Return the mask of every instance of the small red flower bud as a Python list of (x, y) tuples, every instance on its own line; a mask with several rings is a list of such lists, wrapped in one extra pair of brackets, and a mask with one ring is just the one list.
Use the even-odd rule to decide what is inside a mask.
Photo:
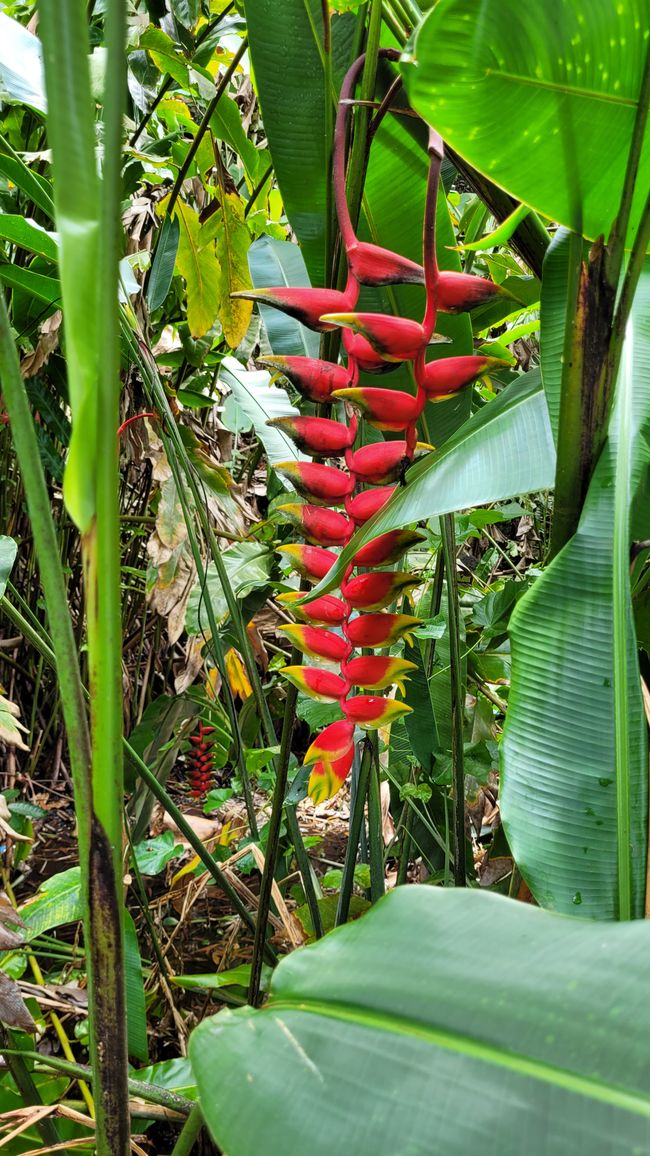
[(333, 390), (345, 388), (350, 383), (350, 374), (347, 368), (316, 359), (296, 356), (278, 357), (259, 358), (260, 363), (280, 372), (309, 399), (317, 403), (330, 403)]
[(342, 470), (317, 463), (292, 461), (280, 463), (275, 466), (276, 471), (290, 479), (300, 494), (308, 498), (317, 505), (329, 506), (341, 504), (354, 488), (354, 479)]
[(409, 450), (406, 441), (397, 440), (388, 442), (381, 442), (364, 446), (355, 452), (349, 452), (346, 458), (346, 464), (360, 482), (383, 485), (395, 481), (401, 477), (411, 461), (412, 454)]
[(288, 636), (294, 646), (310, 657), (318, 657), (333, 662), (340, 662), (347, 658), (353, 648), (346, 639), (335, 633), (322, 627), (296, 624), (287, 624), (276, 628)]
[(376, 489), (366, 490), (352, 498), (346, 499), (345, 504), (346, 511), (357, 526), (364, 524), (385, 505), (395, 490), (395, 486), (383, 486)]
[(300, 544), (291, 544), (284, 546), (278, 547), (277, 552), (287, 555), (293, 569), (297, 570), (302, 576), (311, 580), (319, 581), (326, 575), (337, 560), (337, 555), (330, 551), (319, 546)]
[(502, 287), (487, 279), (472, 275), (450, 271), (440, 271), (438, 275), (436, 289), (436, 299), (438, 310), (445, 313), (458, 313), (470, 310), (498, 296), (509, 295)]
[(341, 583), (341, 592), (346, 601), (356, 609), (375, 611), (381, 610), (397, 598), (399, 594), (404, 594), (421, 583), (420, 579), (407, 572), (395, 571), (378, 571), (360, 574)]
[(349, 270), (353, 276), (360, 284), (375, 287), (394, 284), (424, 284), (424, 271), (422, 266), (399, 254), (370, 243), (360, 242), (355, 240), (346, 250)]
[(397, 362), (414, 359), (427, 343), (427, 338), (421, 324), (410, 319), (375, 313), (333, 312), (323, 314), (321, 322), (331, 327), (349, 328), (365, 337), (375, 351), (385, 360)]
[(273, 427), (282, 429), (293, 440), (300, 450), (318, 456), (336, 456), (353, 445), (356, 435), (356, 428), (352, 425), (348, 426), (343, 423), (324, 418), (287, 416), (269, 420), (266, 424)]
[(350, 620), (346, 625), (345, 632), (351, 644), (355, 647), (377, 648), (390, 646), (402, 638), (412, 643), (412, 631), (421, 625), (421, 619), (411, 615), (380, 613), (367, 613)]
[(391, 699), (373, 695), (369, 696), (364, 695), (351, 698), (342, 703), (342, 709), (348, 721), (366, 729), (375, 729), (388, 725), (401, 716), (412, 711), (412, 708), (405, 703)]
[(336, 389), (333, 396), (345, 400), (360, 410), (366, 420), (374, 427), (381, 430), (398, 432), (415, 423), (420, 415), (426, 401), (426, 395), (422, 389), (414, 396), (403, 391), (373, 387)]
[(348, 692), (350, 688), (350, 683), (336, 674), (319, 668), (304, 666), (288, 666), (281, 669), (280, 673), (306, 694), (317, 701), (332, 703), (340, 701)]
[(423, 535), (416, 531), (404, 530), (394, 530), (381, 535), (360, 549), (355, 556), (353, 563), (355, 567), (369, 567), (387, 565), (396, 562), (404, 553), (423, 539)]
[(320, 508), (314, 505), (306, 504), (291, 503), (278, 506), (276, 510), (282, 512), (300, 531), (305, 538), (313, 544), (327, 546), (342, 546), (346, 544), (353, 533), (354, 525), (345, 515), (334, 510)]
[(346, 621), (349, 611), (347, 604), (334, 596), (325, 595), (305, 605), (293, 605), (297, 601), (303, 598), (303, 592), (291, 591), (277, 596), (277, 601), (290, 607), (299, 618), (311, 623), (329, 626), (339, 626)]
[(469, 355), (442, 359), (425, 364), (416, 361), (415, 374), (418, 384), (430, 398), (443, 398), (453, 393), (493, 368), (507, 366), (507, 362), (501, 359), (477, 355)]
[(241, 298), (254, 301), (277, 309), (294, 318), (307, 327), (318, 331), (332, 329), (334, 325), (321, 321), (323, 315), (353, 308), (358, 295), (358, 286), (351, 278), (346, 292), (308, 287), (286, 287), (282, 286), (235, 292), (230, 295), (234, 298)]

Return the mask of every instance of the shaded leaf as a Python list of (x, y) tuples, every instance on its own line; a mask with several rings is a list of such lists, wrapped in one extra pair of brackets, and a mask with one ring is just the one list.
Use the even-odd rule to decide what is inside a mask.
[(282, 430), (268, 425), (268, 421), (273, 418), (298, 415), (299, 411), (292, 405), (285, 390), (279, 386), (269, 386), (270, 376), (267, 371), (248, 371), (233, 357), (225, 357), (220, 368), (220, 378), (230, 389), (239, 407), (252, 423), (256, 433), (263, 445), (270, 465), (289, 460), (304, 460), (304, 455), (299, 453), (293, 441)]

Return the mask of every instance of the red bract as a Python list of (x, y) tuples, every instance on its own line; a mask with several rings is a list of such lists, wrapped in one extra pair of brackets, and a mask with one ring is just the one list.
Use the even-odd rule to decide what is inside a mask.
[(345, 506), (346, 512), (358, 526), (366, 522), (384, 506), (394, 492), (395, 486), (383, 486), (379, 488), (364, 491), (352, 498), (346, 499)]
[(381, 610), (395, 600), (399, 595), (404, 594), (420, 583), (420, 579), (407, 572), (395, 571), (380, 571), (360, 574), (341, 583), (341, 592), (345, 600), (356, 609), (372, 611)]
[(375, 729), (388, 725), (403, 715), (411, 712), (413, 708), (405, 703), (388, 698), (373, 695), (369, 696), (364, 695), (351, 698), (341, 705), (348, 720), (365, 729)]
[(341, 787), (351, 768), (354, 756), (354, 725), (342, 719), (326, 727), (311, 745), (304, 758), (304, 765), (314, 765), (308, 786), (309, 797), (317, 804), (333, 796)]
[(298, 389), (308, 398), (317, 403), (329, 403), (334, 390), (345, 388), (350, 384), (350, 374), (347, 368), (316, 359), (294, 356), (286, 357), (268, 357), (260, 359), (261, 363), (279, 371)]
[(397, 363), (387, 361), (376, 352), (365, 337), (348, 329), (344, 329), (343, 336), (343, 345), (348, 355), (349, 364), (355, 363), (359, 371), (378, 374), (390, 373), (397, 368)]
[(321, 317), (322, 324), (331, 327), (349, 328), (365, 337), (373, 349), (386, 361), (400, 362), (414, 359), (428, 342), (421, 324), (407, 318), (374, 313), (357, 313), (332, 310)]
[(310, 657), (318, 657), (333, 662), (341, 662), (350, 654), (352, 647), (346, 639), (322, 627), (296, 624), (287, 624), (277, 628), (287, 635), (295, 647)]
[(282, 429), (302, 451), (319, 456), (337, 456), (354, 443), (356, 432), (356, 425), (347, 426), (342, 423), (325, 418), (309, 417), (281, 417), (267, 421), (267, 425)]
[(402, 283), (424, 284), (424, 271), (422, 266), (392, 251), (373, 244), (360, 242), (356, 240), (345, 250), (350, 272), (360, 284), (374, 287)]
[(301, 592), (293, 591), (277, 595), (277, 601), (290, 606), (298, 617), (313, 623), (334, 626), (340, 625), (346, 621), (349, 611), (348, 605), (332, 595), (324, 595), (303, 606), (292, 605), (304, 596)]
[(397, 685), (404, 693), (404, 682), (411, 670), (418, 669), (416, 664), (400, 658), (379, 656), (360, 656), (342, 664), (341, 670), (343, 675), (351, 684), (372, 690), (382, 690), (393, 684)]
[(286, 554), (293, 568), (306, 578), (317, 581), (322, 580), (337, 560), (337, 555), (330, 551), (318, 546), (302, 544), (291, 544), (277, 548), (278, 553)]
[(354, 489), (354, 480), (342, 470), (317, 463), (292, 461), (280, 463), (275, 466), (277, 472), (290, 479), (299, 493), (307, 497), (315, 504), (326, 506), (342, 504), (344, 500)]
[(285, 514), (309, 542), (326, 546), (344, 546), (351, 536), (354, 528), (353, 523), (344, 515), (333, 510), (324, 509), (308, 504), (288, 503), (276, 507), (277, 511)]
[(360, 482), (383, 485), (398, 480), (410, 464), (412, 455), (405, 441), (397, 440), (389, 442), (380, 442), (365, 446), (354, 452), (348, 453), (345, 462)]
[(380, 536), (360, 549), (354, 557), (353, 562), (354, 567), (366, 567), (387, 565), (396, 562), (404, 553), (423, 539), (423, 535), (416, 531), (402, 530), (392, 530)]
[(305, 666), (288, 666), (281, 669), (280, 673), (306, 694), (317, 701), (332, 703), (341, 700), (348, 692), (350, 688), (350, 683), (334, 673), (317, 668)]
[(491, 369), (509, 365), (504, 360), (487, 356), (473, 355), (442, 359), (427, 364), (415, 362), (415, 374), (418, 384), (429, 397), (445, 397), (468, 384)]
[(421, 625), (421, 620), (413, 615), (378, 613), (366, 613), (348, 621), (345, 629), (349, 642), (355, 647), (364, 648), (388, 647), (403, 638), (412, 643), (412, 632)]
[(360, 410), (364, 417), (373, 427), (385, 431), (399, 432), (418, 420), (426, 401), (426, 395), (422, 389), (414, 396), (403, 391), (374, 387), (359, 387), (336, 390), (332, 396), (347, 401)]
[(297, 320), (307, 327), (318, 331), (331, 329), (336, 327), (321, 320), (323, 315), (353, 308), (358, 295), (358, 286), (351, 278), (345, 292), (329, 289), (321, 289), (309, 287), (299, 288), (282, 286), (235, 292), (230, 295), (234, 298), (242, 298), (270, 306), (283, 312)]
[(501, 287), (490, 280), (467, 274), (450, 271), (440, 271), (438, 275), (437, 298), (437, 306), (439, 311), (454, 314), (470, 310), (505, 293)]

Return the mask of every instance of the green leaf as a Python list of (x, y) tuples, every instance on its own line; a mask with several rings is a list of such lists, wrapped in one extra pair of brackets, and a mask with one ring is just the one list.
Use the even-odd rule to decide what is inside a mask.
[[(397, 888), (361, 919), (284, 958), (274, 972), (269, 1003), (262, 1010), (227, 1010), (201, 1024), (190, 1037), (190, 1055), (205, 1119), (219, 1147), (231, 1156), (294, 1156), (354, 1152), (356, 1156), (439, 1153), (463, 1156), (482, 1147), (501, 1156), (565, 1156), (570, 1152), (607, 1156), (645, 1152), (650, 1140), (650, 1098), (647, 1087), (647, 1039), (650, 1017), (644, 997), (650, 934), (645, 923), (607, 926), (563, 918), (494, 895), (412, 886)], [(490, 966), (487, 981), (476, 955), (476, 943)]]
[[(406, 88), (414, 108), (441, 133), (445, 140), (482, 173), (540, 213), (592, 239), (609, 232), (620, 200), (647, 48), (647, 8), (644, 0), (615, 3), (611, 0), (555, 0), (554, 4), (527, 5), (515, 0), (440, 0), (416, 33), (412, 62), (403, 66)], [(634, 194), (628, 236), (636, 233), (650, 181), (650, 135), (646, 133)]]
[(360, 530), (342, 552), (326, 578), (310, 592), (310, 599), (335, 587), (349, 562), (362, 545), (389, 530), (403, 527), (419, 520), (551, 487), (554, 479), (555, 456), (547, 409), (538, 371), (533, 370), (516, 380), (469, 420), (437, 453), (429, 454), (407, 472), (407, 486), (398, 488), (386, 506)]
[(161, 229), (147, 286), (147, 300), (149, 311), (153, 312), (161, 306), (166, 298), (171, 284), (179, 245), (180, 233), (180, 226), (178, 218), (165, 216)]
[[(554, 438), (557, 443), (566, 331), (567, 327), (571, 330), (574, 324), (574, 309), (569, 310), (568, 305), (572, 252), (576, 246), (571, 233), (562, 228), (557, 230), (544, 259), (540, 312), (540, 341), (541, 371)], [(578, 246), (583, 246), (580, 240)]]
[[(243, 964), (237, 967), (220, 972), (174, 976), (172, 980), (173, 985), (180, 987), (186, 990), (216, 990), (233, 986), (247, 987), (249, 985), (251, 969), (250, 964)], [(272, 972), (268, 966), (262, 965), (262, 990), (268, 990)]]
[(259, 150), (247, 136), (243, 126), (241, 113), (238, 105), (227, 93), (223, 93), (220, 98), (210, 122), (211, 131), (217, 139), (225, 141), (240, 156), (250, 180), (257, 183), (263, 172), (262, 165), (268, 158), (267, 150)]
[(156, 1063), (144, 1068), (132, 1070), (131, 1076), (141, 1082), (174, 1091), (191, 1099), (197, 1099), (197, 1091), (189, 1060), (184, 1057), (178, 1057)]
[(26, 928), (24, 937), (27, 942), (49, 930), (71, 923), (80, 921), (82, 917), (80, 873), (79, 866), (50, 877), (38, 890), (35, 896), (21, 907), (20, 914)]
[(11, 538), (4, 535), (0, 535), (0, 598), (4, 596), (6, 586), (10, 576), (17, 553), (17, 543)]
[(52, 194), (52, 187), (46, 179), (31, 170), (22, 159), (11, 147), (8, 141), (0, 134), (0, 173), (15, 185), (40, 208), (49, 218), (53, 218), (54, 208)]
[[(249, 266), (253, 285), (257, 288), (284, 286), (301, 287), (310, 285), (309, 277), (300, 248), (291, 242), (278, 240), (265, 235), (256, 240), (250, 247), (248, 255)], [(292, 318), (275, 309), (259, 304), (258, 306), (267, 334), (274, 355), (319, 357), (319, 336)]]
[(148, 1060), (147, 1023), (144, 988), (143, 971), (135, 926), (129, 911), (124, 911), (125, 984), (126, 988), (127, 1012), (128, 1054), (143, 1062)]
[(648, 765), (647, 742), (629, 586), (630, 509), (650, 462), (650, 269), (639, 283), (619, 378), (609, 436), (592, 479), (577, 532), (518, 604), (511, 618), (512, 684), (503, 742), (501, 804), (504, 823), (514, 857), (539, 903), (554, 909), (603, 920), (621, 916), (617, 891), (621, 839), (631, 860), (632, 912), (638, 918), (644, 911)]
[[(240, 601), (253, 590), (268, 586), (272, 556), (267, 547), (256, 542), (246, 541), (237, 544), (224, 551), (222, 557), (233, 593)], [(209, 636), (204, 599), (209, 596), (217, 623), (222, 622), (226, 618), (228, 611), (226, 599), (215, 565), (211, 562), (206, 571), (206, 590), (197, 582), (191, 591), (187, 606), (185, 627), (189, 634)]]
[(43, 59), (40, 41), (17, 21), (12, 19), (4, 13), (0, 13), (0, 99), (5, 103), (23, 103), (42, 113), (46, 112), (47, 106), (43, 76)]
[(282, 387), (269, 385), (270, 375), (265, 371), (246, 371), (237, 360), (231, 357), (225, 357), (221, 365), (220, 378), (230, 389), (239, 407), (252, 423), (256, 433), (264, 447), (269, 464), (273, 465), (283, 461), (305, 459), (297, 450), (294, 442), (281, 430), (267, 424), (270, 419), (289, 416), (297, 416), (299, 412), (291, 403), (286, 392)]
[(212, 215), (201, 230), (201, 244), (204, 237), (214, 237), (216, 254), (220, 268), (218, 314), (226, 340), (232, 349), (236, 349), (246, 334), (254, 306), (250, 300), (230, 298), (232, 293), (251, 289), (247, 256), (251, 241), (250, 233), (244, 217), (244, 205), (237, 193), (222, 192), (220, 210)]
[(190, 86), (188, 67), (182, 57), (176, 50), (173, 42), (167, 34), (160, 28), (150, 25), (140, 36), (139, 46), (146, 50), (156, 66), (163, 75), (170, 75), (182, 88), (187, 90)]
[(40, 300), (46, 302), (47, 306), (59, 305), (61, 300), (61, 284), (56, 278), (33, 272), (17, 265), (0, 265), (0, 280), (3, 284), (19, 289)]
[(22, 248), (45, 257), (54, 262), (58, 261), (58, 248), (55, 236), (32, 220), (16, 214), (0, 214), (0, 237)]
[(191, 336), (196, 339), (205, 335), (212, 326), (217, 316), (222, 295), (219, 264), (215, 255), (213, 240), (208, 237), (203, 241), (198, 214), (184, 202), (179, 199), (175, 207), (175, 218), (179, 223), (180, 230), (176, 266), (186, 282), (187, 300), (187, 320)]
[(166, 831), (161, 834), (136, 844), (134, 848), (134, 857), (139, 870), (143, 875), (154, 876), (160, 873), (170, 861), (182, 855), (184, 849), (181, 844), (175, 844), (174, 834), (170, 831)]

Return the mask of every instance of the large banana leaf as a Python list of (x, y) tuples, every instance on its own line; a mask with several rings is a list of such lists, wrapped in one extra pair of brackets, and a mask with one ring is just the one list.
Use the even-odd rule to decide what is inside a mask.
[[(502, 814), (513, 854), (539, 903), (554, 909), (602, 919), (643, 914), (645, 884), (648, 754), (629, 587), (630, 505), (647, 477), (650, 454), (650, 269), (640, 282), (624, 353), (609, 437), (592, 480), (577, 533), (519, 603), (511, 618), (512, 686), (502, 750)], [(631, 900), (618, 891), (629, 870)], [(649, 533), (647, 504), (642, 535)]]
[(538, 370), (533, 370), (511, 384), (496, 399), (472, 416), (442, 448), (414, 465), (408, 472), (406, 487), (399, 487), (384, 508), (361, 528), (340, 555), (335, 566), (308, 597), (314, 597), (337, 585), (345, 568), (362, 545), (387, 531), (442, 514), (550, 487), (554, 479), (555, 455), (547, 408)]
[(557, 1156), (588, 1153), (592, 1156), (639, 1156), (650, 1148), (650, 1064), (647, 1045), (650, 1011), (646, 997), (650, 930), (645, 923), (605, 926), (567, 919), (492, 895), (412, 886), (398, 888), (363, 917), (284, 959), (273, 976), (270, 1003), (261, 1010), (226, 1011), (200, 1025), (191, 1036), (190, 1055), (204, 1117), (220, 1148), (230, 1156), (327, 1156), (339, 1152), (363, 1156), (463, 1156), (477, 1151), (489, 1156)]
[[(419, 28), (414, 45), (414, 62), (403, 67), (411, 104), (479, 171), (539, 212), (591, 238), (608, 233), (619, 205), (647, 50), (648, 9), (645, 0), (561, 0), (533, 4), (512, 0), (440, 0)], [(636, 232), (650, 181), (650, 128), (646, 130), (630, 218), (630, 236)]]
[[(264, 235), (256, 240), (249, 248), (248, 260), (252, 283), (257, 288), (284, 286), (309, 286), (310, 282), (301, 249), (290, 241), (283, 241)], [(320, 341), (318, 334), (308, 329), (296, 320), (273, 308), (260, 304), (259, 308), (274, 355), (318, 358)]]

